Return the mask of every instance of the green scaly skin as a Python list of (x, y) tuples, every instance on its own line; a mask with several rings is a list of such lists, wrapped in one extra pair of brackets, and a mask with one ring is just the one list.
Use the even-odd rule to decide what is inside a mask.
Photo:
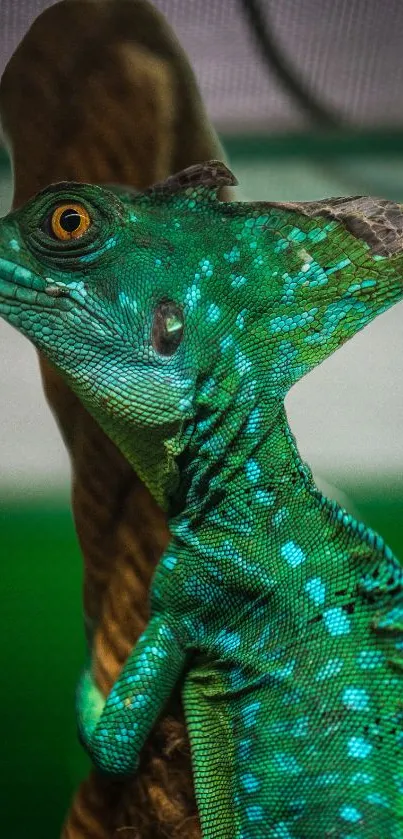
[[(290, 386), (403, 296), (403, 208), (391, 202), (368, 199), (337, 199), (311, 204), (219, 203), (216, 190), (235, 181), (224, 165), (212, 162), (186, 171), (140, 195), (79, 184), (55, 184), (0, 222), (0, 314), (30, 339), (58, 369), (168, 511), (172, 540), (155, 573), (151, 594), (151, 619), (105, 703), (86, 670), (78, 688), (79, 729), (85, 745), (98, 768), (115, 774), (135, 772), (141, 747), (172, 690), (180, 681), (191, 740), (197, 800), (205, 839), (351, 837), (394, 839), (403, 837), (402, 791), (403, 685), (403, 604), (401, 567), (383, 539), (320, 494), (299, 455), (285, 416), (284, 399)], [(50, 233), (49, 218), (55, 207), (69, 200), (83, 204), (92, 222), (82, 237), (62, 243)]]

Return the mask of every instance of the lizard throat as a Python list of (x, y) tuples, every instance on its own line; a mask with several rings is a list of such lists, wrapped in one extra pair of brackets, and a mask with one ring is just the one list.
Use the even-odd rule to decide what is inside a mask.
[(183, 514), (196, 526), (208, 519), (212, 527), (221, 528), (247, 536), (256, 530), (260, 521), (265, 528), (269, 512), (282, 507), (303, 493), (316, 491), (310, 469), (302, 462), (288, 424), (284, 406), (279, 406), (273, 416), (273, 407), (262, 404), (255, 407), (246, 419), (238, 413), (220, 415), (218, 420), (211, 417), (197, 424), (198, 434), (191, 437), (188, 448), (179, 460), (180, 481), (178, 491), (171, 506), (171, 517)]

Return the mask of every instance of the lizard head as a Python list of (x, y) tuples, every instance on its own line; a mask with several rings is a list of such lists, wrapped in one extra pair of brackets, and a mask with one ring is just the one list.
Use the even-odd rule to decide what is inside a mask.
[(223, 164), (215, 162), (192, 167), (143, 193), (72, 183), (53, 184), (0, 222), (0, 315), (26, 335), (62, 374), (85, 405), (147, 483), (158, 502), (165, 506), (178, 481), (177, 459), (202, 421), (230, 415), (234, 427), (241, 428), (260, 402), (280, 407), (290, 386), (381, 313), (403, 297), (403, 213), (399, 204), (366, 198), (340, 199), (306, 204), (250, 203), (221, 203), (217, 197), (218, 190), (237, 181)]

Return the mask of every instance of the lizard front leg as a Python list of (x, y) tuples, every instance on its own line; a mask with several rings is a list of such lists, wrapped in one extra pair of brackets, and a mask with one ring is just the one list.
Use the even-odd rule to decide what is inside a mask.
[(97, 768), (108, 773), (121, 775), (130, 774), (136, 770), (140, 751), (159, 714), (185, 667), (188, 653), (181, 642), (171, 621), (161, 614), (153, 617), (133, 650), (106, 701), (96, 686), (88, 668), (84, 671), (78, 687), (77, 702), (78, 725), (82, 742)]

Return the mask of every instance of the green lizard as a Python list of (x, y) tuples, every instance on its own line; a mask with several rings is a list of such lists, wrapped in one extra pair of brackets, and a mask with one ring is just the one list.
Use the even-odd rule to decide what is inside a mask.
[(105, 703), (87, 670), (78, 687), (78, 714), (81, 737), (98, 768), (113, 774), (135, 772), (141, 747), (171, 692), (180, 682), (191, 743), (197, 800), (205, 839), (345, 837), (402, 839), (403, 635), (403, 570), (383, 539), (320, 493), (299, 455), (286, 418), (284, 399), (290, 386), (403, 296), (403, 212), (399, 204), (367, 198), (336, 199), (308, 204), (220, 203), (216, 191), (235, 180), (223, 164), (213, 162), (191, 168), (141, 194), (74, 183), (54, 184), (0, 222), (0, 314), (30, 339), (60, 372), (168, 512), (172, 539), (157, 568), (151, 590), (151, 618)]

